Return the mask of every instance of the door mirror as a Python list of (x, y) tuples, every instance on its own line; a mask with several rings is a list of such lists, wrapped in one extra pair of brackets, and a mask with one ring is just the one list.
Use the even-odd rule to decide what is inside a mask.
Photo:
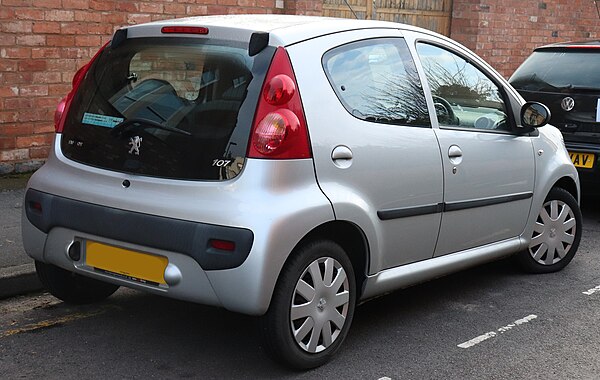
[(523, 105), (521, 112), (521, 123), (523, 127), (528, 128), (536, 128), (541, 127), (545, 125), (549, 122), (551, 117), (551, 113), (549, 109), (543, 104), (536, 102), (528, 102)]

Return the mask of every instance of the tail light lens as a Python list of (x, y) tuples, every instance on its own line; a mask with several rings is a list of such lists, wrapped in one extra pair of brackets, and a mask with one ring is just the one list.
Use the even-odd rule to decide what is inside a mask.
[(268, 71), (257, 108), (256, 114), (248, 150), (248, 158), (299, 159), (311, 157), (307, 127), (300, 95), (297, 89), (297, 84), (288, 54), (283, 47), (279, 47), (276, 51)]
[(107, 42), (93, 57), (89, 62), (78, 70), (75, 74), (72, 81), (72, 88), (70, 92), (59, 102), (55, 111), (54, 117), (54, 121), (55, 129), (56, 133), (62, 133), (64, 127), (65, 117), (71, 104), (73, 98), (92, 64), (106, 47), (108, 44)]

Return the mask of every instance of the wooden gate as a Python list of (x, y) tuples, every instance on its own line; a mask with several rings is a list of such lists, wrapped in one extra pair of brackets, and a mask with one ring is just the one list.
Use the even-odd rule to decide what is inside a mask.
[(448, 36), (450, 33), (450, 28), (452, 12), (452, 0), (323, 0), (323, 15), (330, 17), (370, 19), (397, 22), (419, 26)]

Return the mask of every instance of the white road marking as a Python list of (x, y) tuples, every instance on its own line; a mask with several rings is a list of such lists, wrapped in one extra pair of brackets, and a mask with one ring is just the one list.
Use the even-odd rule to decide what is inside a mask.
[(512, 329), (517, 326), (527, 323), (537, 318), (537, 315), (532, 314), (505, 326), (501, 327), (495, 331), (491, 331), (485, 334), (476, 337), (470, 340), (463, 343), (457, 345), (458, 347), (463, 348), (469, 348), (478, 344), (484, 341), (497, 336), (506, 332)]
[(583, 292), (582, 293), (586, 295), (591, 295), (595, 293), (600, 291), (600, 285)]
[(379, 380), (393, 380), (389, 377), (385, 376), (378, 379)]

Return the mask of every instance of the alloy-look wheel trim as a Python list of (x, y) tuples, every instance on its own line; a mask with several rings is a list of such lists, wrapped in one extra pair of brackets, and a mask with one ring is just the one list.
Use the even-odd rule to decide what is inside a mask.
[(573, 210), (565, 202), (558, 200), (550, 200), (545, 203), (539, 213), (534, 229), (533, 237), (529, 246), (529, 253), (535, 261), (542, 265), (552, 265), (557, 263), (567, 256), (575, 239), (577, 228), (577, 224)]
[(350, 303), (350, 287), (346, 272), (338, 261), (330, 257), (323, 257), (314, 261), (304, 270), (295, 287), (290, 308), (290, 320), (292, 332), (296, 342), (306, 353), (318, 353), (328, 348), (339, 336), (346, 322)]

